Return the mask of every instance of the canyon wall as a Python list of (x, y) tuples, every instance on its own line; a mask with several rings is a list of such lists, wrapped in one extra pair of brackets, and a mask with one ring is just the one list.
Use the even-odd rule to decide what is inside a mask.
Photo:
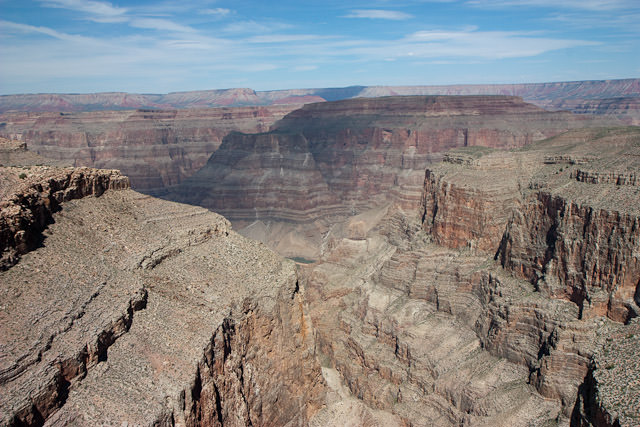
[[(578, 130), (510, 152), (474, 147), (451, 150), (441, 164), (429, 166), (425, 176), (422, 208), (416, 213), (390, 207), (364, 235), (348, 235), (352, 225), (372, 220), (367, 211), (350, 218), (342, 236), (333, 232), (319, 261), (303, 268), (312, 319), (317, 330), (319, 354), (338, 370), (351, 392), (373, 407), (392, 412), (409, 424), (430, 425), (635, 425), (640, 417), (638, 410), (637, 318), (639, 310), (640, 274), (636, 269), (640, 245), (639, 189), (622, 181), (583, 182), (575, 171), (587, 169), (600, 176), (637, 173), (640, 168), (637, 159), (640, 134), (637, 128), (609, 128), (593, 130)], [(586, 301), (568, 297), (576, 288), (590, 296)], [(519, 253), (520, 263), (504, 262), (507, 253)]]
[(306, 224), (274, 247), (290, 256), (317, 256), (320, 235), (326, 233), (331, 224), (368, 209), (393, 203), (405, 209), (417, 209), (421, 198), (425, 167), (441, 159), (444, 152), (452, 148), (481, 146), (503, 148), (519, 147), (575, 127), (593, 126), (608, 122), (604, 119), (575, 116), (565, 112), (548, 112), (514, 97), (499, 96), (441, 97), (417, 97), (358, 99), (307, 105), (292, 112), (275, 124), (270, 132), (255, 134), (231, 133), (204, 167), (169, 193), (168, 198), (209, 208), (226, 216), (240, 227), (252, 226), (241, 231), (252, 237), (273, 242), (273, 238), (290, 234), (280, 224)]
[[(1, 309), (0, 320), (0, 424), (9, 426), (127, 424), (134, 425), (306, 425), (324, 403), (325, 384), (315, 357), (315, 335), (294, 264), (233, 232), (227, 220), (204, 209), (162, 201), (130, 190), (126, 178), (112, 171), (34, 166), (2, 168), (3, 257), (7, 261), (0, 272)], [(37, 245), (22, 244), (24, 239), (38, 241)]]
[(66, 161), (69, 165), (114, 169), (119, 169), (130, 178), (132, 187), (147, 192), (161, 191), (166, 187), (177, 184), (203, 166), (211, 154), (217, 149), (225, 135), (232, 131), (262, 132), (297, 106), (288, 106), (178, 110), (152, 110), (148, 109), (75, 113), (10, 113), (0, 116), (0, 135), (27, 142), (29, 149), (51, 159)]

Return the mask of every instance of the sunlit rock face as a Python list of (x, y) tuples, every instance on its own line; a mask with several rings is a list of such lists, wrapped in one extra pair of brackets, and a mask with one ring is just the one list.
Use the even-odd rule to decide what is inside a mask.
[(481, 146), (499, 148), (520, 147), (571, 128), (596, 125), (601, 119), (580, 117), (564, 112), (550, 113), (512, 96), (471, 96), (433, 97), (416, 96), (348, 100), (307, 105), (290, 113), (265, 133), (251, 134), (231, 133), (205, 166), (168, 195), (170, 199), (206, 207), (226, 215), (246, 235), (269, 242), (283, 254), (317, 257), (321, 237), (332, 224), (365, 210), (392, 204), (408, 209), (417, 209), (421, 198), (425, 167), (443, 158), (443, 153), (452, 148)]

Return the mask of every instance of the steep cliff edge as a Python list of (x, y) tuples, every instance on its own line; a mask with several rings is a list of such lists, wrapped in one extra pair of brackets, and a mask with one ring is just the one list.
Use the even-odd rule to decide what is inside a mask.
[[(592, 177), (631, 176), (639, 172), (640, 131), (636, 128), (577, 130), (519, 149), (504, 151), (476, 147), (451, 150), (441, 164), (429, 166), (425, 178), (422, 208), (417, 213), (393, 207), (374, 220), (367, 211), (348, 219), (342, 234), (330, 237), (320, 261), (304, 268), (311, 316), (317, 331), (319, 352), (327, 365), (335, 367), (352, 393), (373, 407), (391, 412), (413, 425), (619, 425), (636, 425), (640, 415), (634, 403), (638, 399), (636, 330), (640, 274), (635, 270), (640, 252), (639, 189), (628, 179), (584, 180), (577, 170), (589, 170)], [(363, 234), (349, 234), (357, 223), (376, 222)], [(503, 254), (518, 253), (518, 263), (502, 262)], [(569, 297), (575, 289), (590, 295), (587, 301)], [(556, 221), (554, 232), (540, 224)], [(553, 210), (538, 206), (571, 206), (571, 208)]]
[[(13, 168), (2, 168), (3, 184), (18, 186), (3, 192), (2, 214), (14, 236), (28, 231), (40, 242), (11, 260), (0, 273), (0, 425), (96, 425), (100, 424), (165, 425), (305, 425), (324, 402), (325, 386), (314, 353), (314, 334), (294, 265), (257, 243), (248, 241), (231, 230), (228, 220), (203, 209), (158, 200), (127, 189), (125, 178), (110, 171), (35, 167), (19, 169), (28, 176), (21, 178)], [(19, 243), (9, 241), (9, 251), (22, 249)]]
[(297, 107), (296, 105), (282, 105), (284, 106), (179, 110), (140, 109), (136, 110), (68, 113), (7, 113), (0, 116), (0, 135), (28, 142), (29, 149), (49, 158), (66, 161), (69, 165), (100, 168), (118, 169), (128, 176), (134, 189), (149, 192), (162, 192), (165, 187), (177, 184), (203, 166), (211, 154), (217, 149), (225, 135), (232, 131), (255, 132), (265, 132), (272, 124)]
[[(606, 317), (625, 324), (639, 315), (640, 275), (640, 190), (634, 178), (640, 170), (640, 131), (636, 128), (604, 128), (606, 129), (574, 131), (510, 153), (490, 153), (475, 159), (472, 152), (450, 154), (451, 160), (427, 172), (423, 215), (425, 227), (441, 245), (459, 249), (465, 241), (470, 249), (494, 250), (496, 259), (506, 272), (528, 281), (536, 292), (546, 299), (566, 301), (573, 303), (577, 320), (586, 324)], [(561, 395), (568, 405), (572, 390), (559, 391), (558, 386), (567, 381), (577, 386), (589, 371), (590, 358), (603, 345), (585, 329), (570, 335), (548, 335), (548, 343), (540, 348), (538, 369), (533, 366), (531, 380), (543, 395)], [(497, 196), (489, 181), (500, 182), (505, 191)], [(574, 369), (567, 370), (567, 357), (572, 354)], [(487, 210), (500, 213), (487, 220), (483, 213)], [(629, 383), (630, 393), (638, 394), (637, 384)], [(599, 392), (606, 394), (612, 387), (610, 382)], [(488, 334), (494, 326), (489, 325), (480, 329)], [(504, 231), (500, 241), (495, 240), (501, 227)], [(486, 345), (492, 349), (490, 333)], [(611, 424), (617, 417), (608, 415)], [(558, 376), (565, 376), (564, 380), (553, 379)]]
[(243, 234), (266, 241), (288, 256), (299, 255), (314, 259), (318, 257), (321, 238), (334, 224), (365, 210), (383, 207), (391, 203), (407, 209), (417, 209), (420, 203), (425, 167), (442, 158), (442, 153), (454, 147), (481, 146), (504, 148), (519, 147), (575, 127), (596, 126), (606, 120), (575, 116), (565, 112), (550, 113), (514, 97), (498, 96), (470, 96), (466, 97), (396, 97), (348, 100), (307, 105), (292, 112), (276, 123), (270, 132), (250, 135), (237, 133), (229, 134), (204, 167), (168, 195), (170, 199), (206, 207), (221, 213), (233, 221)]

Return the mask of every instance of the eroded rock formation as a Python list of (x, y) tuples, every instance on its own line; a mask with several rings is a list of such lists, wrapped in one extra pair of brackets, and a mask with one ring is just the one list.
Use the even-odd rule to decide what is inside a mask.
[(149, 192), (161, 192), (165, 187), (177, 184), (203, 166), (211, 154), (217, 149), (225, 135), (232, 131), (263, 132), (297, 105), (283, 105), (268, 107), (229, 108), (180, 110), (164, 110), (148, 109), (75, 113), (8, 113), (1, 116), (0, 135), (28, 142), (29, 149), (51, 159), (65, 161), (70, 165), (120, 170), (129, 177), (133, 188)]
[[(205, 425), (305, 425), (324, 402), (325, 386), (314, 353), (315, 336), (293, 262), (285, 260), (258, 243), (249, 241), (232, 231), (227, 220), (203, 209), (158, 200), (128, 189), (126, 178), (111, 171), (34, 167), (22, 169), (27, 177), (15, 177), (14, 168), (2, 168), (2, 183), (16, 184), (2, 194), (3, 252), (22, 256), (9, 258), (0, 276), (2, 305), (0, 312), (0, 425), (6, 425)], [(39, 241), (39, 245), (24, 245), (16, 236), (21, 233)]]
[[(633, 403), (638, 400), (636, 328), (640, 274), (636, 269), (640, 245), (640, 193), (637, 187), (609, 182), (591, 183), (576, 179), (575, 170), (587, 167), (600, 173), (638, 171), (637, 153), (640, 140), (638, 128), (577, 130), (512, 152), (474, 148), (450, 151), (443, 163), (428, 168), (422, 209), (416, 214), (391, 207), (364, 238), (333, 234), (319, 263), (304, 268), (312, 319), (317, 330), (320, 353), (337, 369), (352, 392), (373, 407), (390, 411), (413, 425), (541, 425), (552, 422), (562, 425), (635, 425), (640, 415)], [(507, 253), (515, 253), (514, 245), (523, 248), (521, 260), (527, 260), (529, 268), (505, 261)], [(540, 218), (550, 217), (557, 224), (550, 237)], [(365, 212), (350, 219), (345, 229), (368, 218)], [(578, 291), (590, 296), (585, 300), (569, 297)], [(583, 212), (593, 212), (588, 220)], [(551, 209), (559, 205), (572, 208)]]
[(244, 235), (267, 241), (287, 256), (301, 255), (313, 259), (317, 257), (322, 243), (319, 238), (336, 223), (356, 213), (394, 203), (406, 209), (417, 209), (422, 192), (425, 167), (442, 158), (444, 152), (454, 147), (477, 146), (504, 148), (519, 147), (575, 127), (593, 126), (604, 123), (603, 119), (578, 117), (565, 112), (550, 113), (514, 97), (499, 96), (493, 97), (472, 96), (468, 97), (397, 97), (350, 100), (307, 105), (292, 112), (276, 124), (270, 132), (255, 134), (230, 133), (204, 167), (168, 195), (170, 199), (206, 207), (221, 213), (233, 221)]

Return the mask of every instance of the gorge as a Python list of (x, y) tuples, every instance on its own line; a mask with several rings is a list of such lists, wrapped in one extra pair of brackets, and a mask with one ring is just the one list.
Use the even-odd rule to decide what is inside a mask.
[[(1, 132), (27, 142), (0, 141), (2, 214), (0, 225), (2, 302), (0, 375), (1, 425), (94, 425), (98, 423), (154, 425), (575, 425), (637, 425), (640, 421), (640, 346), (640, 129), (617, 117), (548, 111), (513, 96), (474, 95), (360, 98), (293, 106), (200, 110), (96, 112), (67, 115), (14, 113)], [(78, 166), (111, 167), (129, 164), (132, 184), (165, 200), (132, 191), (128, 179), (117, 171), (64, 167), (64, 161)], [(54, 122), (65, 128), (55, 139), (36, 129), (40, 119), (48, 130)], [(71, 123), (83, 128), (77, 140), (68, 130)], [(139, 166), (163, 161), (152, 174)], [(27, 152), (32, 146), (54, 162)]]

